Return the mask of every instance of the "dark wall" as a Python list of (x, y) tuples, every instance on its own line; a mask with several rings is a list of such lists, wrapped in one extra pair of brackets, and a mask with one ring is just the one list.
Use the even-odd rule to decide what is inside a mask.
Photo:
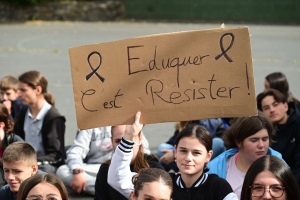
[(300, 23), (300, 0), (225, 0), (127, 0), (125, 2), (126, 18), (144, 19), (163, 20), (192, 20), (222, 22), (226, 23), (231, 22), (244, 22), (267, 23), (278, 23), (282, 24), (289, 23), (289, 24)]

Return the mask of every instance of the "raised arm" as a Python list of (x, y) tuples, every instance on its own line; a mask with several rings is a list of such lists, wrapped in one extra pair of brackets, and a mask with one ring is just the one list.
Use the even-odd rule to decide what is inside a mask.
[(135, 144), (134, 141), (137, 141), (139, 133), (143, 127), (143, 125), (139, 123), (141, 113), (137, 111), (134, 124), (126, 126), (125, 133), (120, 143), (117, 147), (112, 157), (111, 163), (108, 172), (108, 182), (113, 188), (119, 192), (124, 196), (130, 200), (130, 193), (134, 188), (132, 182), (132, 177), (137, 173), (131, 172), (130, 168), (130, 164), (133, 154), (132, 149), (134, 145), (141, 145), (139, 144)]

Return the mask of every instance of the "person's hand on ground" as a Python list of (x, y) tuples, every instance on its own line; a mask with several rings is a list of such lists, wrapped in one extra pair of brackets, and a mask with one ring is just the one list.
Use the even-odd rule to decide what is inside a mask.
[(76, 192), (79, 193), (83, 191), (86, 191), (86, 180), (84, 176), (84, 173), (80, 173), (78, 174), (74, 174), (73, 177), (71, 184), (71, 188)]

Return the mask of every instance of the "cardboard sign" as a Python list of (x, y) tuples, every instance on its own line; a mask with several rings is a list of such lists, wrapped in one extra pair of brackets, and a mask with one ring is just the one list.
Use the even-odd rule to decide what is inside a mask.
[(109, 125), (132, 124), (137, 110), (142, 112), (141, 120), (143, 124), (152, 123), (193, 120), (222, 117), (233, 117), (257, 115), (250, 40), (247, 26), (237, 28), (224, 28), (200, 31), (190, 31), (153, 35), (117, 41), (69, 48), (78, 129), (86, 129)]

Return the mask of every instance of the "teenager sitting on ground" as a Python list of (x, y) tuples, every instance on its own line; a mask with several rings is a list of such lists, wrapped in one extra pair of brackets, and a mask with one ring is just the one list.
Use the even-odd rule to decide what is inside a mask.
[(0, 81), (0, 97), (1, 101), (7, 108), (10, 115), (11, 120), (15, 120), (16, 117), (19, 113), (23, 107), (25, 107), (19, 97), (18, 90), (18, 81), (15, 77), (11, 76), (4, 76)]
[[(19, 141), (23, 141), (21, 138), (13, 133), (12, 134), (13, 126), (13, 121), (9, 119), (9, 114), (7, 109), (5, 105), (1, 104), (0, 105), (0, 158), (3, 158), (2, 157), (3, 153), (8, 145), (9, 145), (14, 142)], [(0, 188), (1, 187), (6, 184), (5, 182), (3, 170), (2, 160), (0, 159)]]
[(221, 177), (227, 180), (230, 184), (234, 192), (240, 197), (243, 182), (247, 171), (253, 162), (259, 158), (267, 154), (277, 156), (281, 158), (281, 154), (279, 152), (272, 150), (269, 146), (272, 140), (272, 136), (274, 133), (274, 129), (272, 124), (265, 115), (259, 111), (258, 116), (246, 117), (242, 117), (235, 119), (231, 125), (224, 134), (224, 138), (225, 146), (229, 149), (208, 163), (209, 173), (216, 174)]
[(106, 161), (111, 158), (113, 147), (112, 149), (111, 136), (111, 126), (103, 127), (85, 130), (82, 130), (78, 132), (73, 144), (68, 150), (67, 153), (66, 165), (60, 166), (56, 172), (57, 176), (61, 178), (67, 188), (70, 189), (69, 193), (78, 193), (85, 192), (94, 195), (95, 193), (95, 186), (96, 176), (102, 163)]
[(281, 72), (275, 72), (266, 76), (264, 84), (265, 88), (265, 90), (270, 89), (275, 89), (282, 93), (285, 97), (288, 103), (294, 103), (299, 110), (300, 110), (300, 101), (296, 98), (293, 95), (290, 91), (289, 88), (289, 84), (285, 75)]
[(278, 91), (273, 89), (269, 89), (261, 93), (257, 97), (257, 105), (258, 109), (263, 111), (263, 112), (270, 120), (276, 128), (276, 133), (272, 138), (275, 142), (271, 146), (273, 149), (281, 153), (283, 158), (287, 163), (291, 169), (300, 187), (300, 113), (294, 104), (288, 104), (286, 99), (284, 95)]
[(300, 199), (300, 195), (297, 183), (291, 171), (287, 165), (282, 160), (277, 157), (273, 156), (263, 156), (254, 162), (249, 169), (246, 174), (242, 189), (241, 198), (243, 200), (259, 200), (263, 199), (282, 200), (296, 200)]
[[(206, 166), (212, 155), (212, 136), (204, 127), (196, 124), (190, 124), (179, 133), (174, 142), (176, 162), (180, 173), (170, 173), (173, 183), (172, 200), (179, 200), (187, 199), (194, 200), (205, 200), (209, 199), (218, 200), (238, 200), (237, 196), (233, 192), (228, 182), (214, 174), (205, 174)], [(108, 177), (108, 183), (126, 197), (129, 198), (130, 195), (134, 187), (131, 181), (133, 176), (136, 174), (131, 172), (129, 165), (133, 156), (132, 149), (138, 142), (138, 134), (141, 130), (143, 126), (140, 122), (141, 113), (137, 111), (134, 124), (126, 127), (125, 133), (113, 156), (109, 170)]]
[[(154, 155), (149, 155), (148, 153), (144, 153), (145, 151), (149, 152), (148, 148), (148, 143), (146, 139), (142, 133), (140, 133), (137, 143), (140, 144), (133, 147), (134, 154), (129, 165), (131, 170), (135, 172), (138, 172), (144, 168), (156, 168), (163, 169)], [(111, 160), (109, 160), (102, 164), (97, 175), (95, 186), (95, 200), (126, 200), (127, 198), (122, 195), (117, 191), (110, 186), (107, 182), (107, 178)], [(122, 139), (125, 131), (126, 125), (120, 125), (118, 126), (113, 126), (111, 130), (111, 139), (114, 150), (115, 150)], [(146, 144), (146, 149), (144, 148)]]
[(7, 200), (15, 200), (19, 190), (21, 183), (28, 178), (35, 175), (38, 171), (37, 159), (35, 151), (32, 146), (27, 143), (23, 142), (15, 142), (7, 147), (4, 152), (2, 157), (4, 174), (5, 179), (8, 184), (4, 186), (0, 189), (0, 199)]
[(20, 112), (16, 120), (14, 128), (14, 133), (19, 135), (23, 140), (33, 146), (37, 154), (38, 163), (41, 170), (50, 173), (56, 173), (56, 168), (65, 163), (65, 159), (66, 155), (65, 150), (64, 136), (65, 132), (65, 119), (57, 110), (54, 106), (54, 98), (47, 90), (48, 83), (45, 77), (38, 71), (30, 71), (23, 74), (19, 77), (19, 94), (23, 104), (28, 105), (28, 108), (23, 108)]
[(174, 143), (175, 139), (180, 131), (188, 125), (192, 123), (201, 125), (205, 127), (210, 133), (213, 137), (213, 144), (212, 149), (214, 153), (213, 154), (212, 159), (213, 159), (226, 150), (222, 137), (223, 133), (226, 129), (221, 119), (219, 118), (214, 118), (210, 119), (203, 120), (189, 121), (181, 121), (176, 123), (176, 129), (173, 136), (165, 143), (159, 145), (157, 149), (157, 154), (159, 158), (161, 163), (167, 172), (168, 171), (172, 170), (177, 173), (179, 169), (174, 161)]

